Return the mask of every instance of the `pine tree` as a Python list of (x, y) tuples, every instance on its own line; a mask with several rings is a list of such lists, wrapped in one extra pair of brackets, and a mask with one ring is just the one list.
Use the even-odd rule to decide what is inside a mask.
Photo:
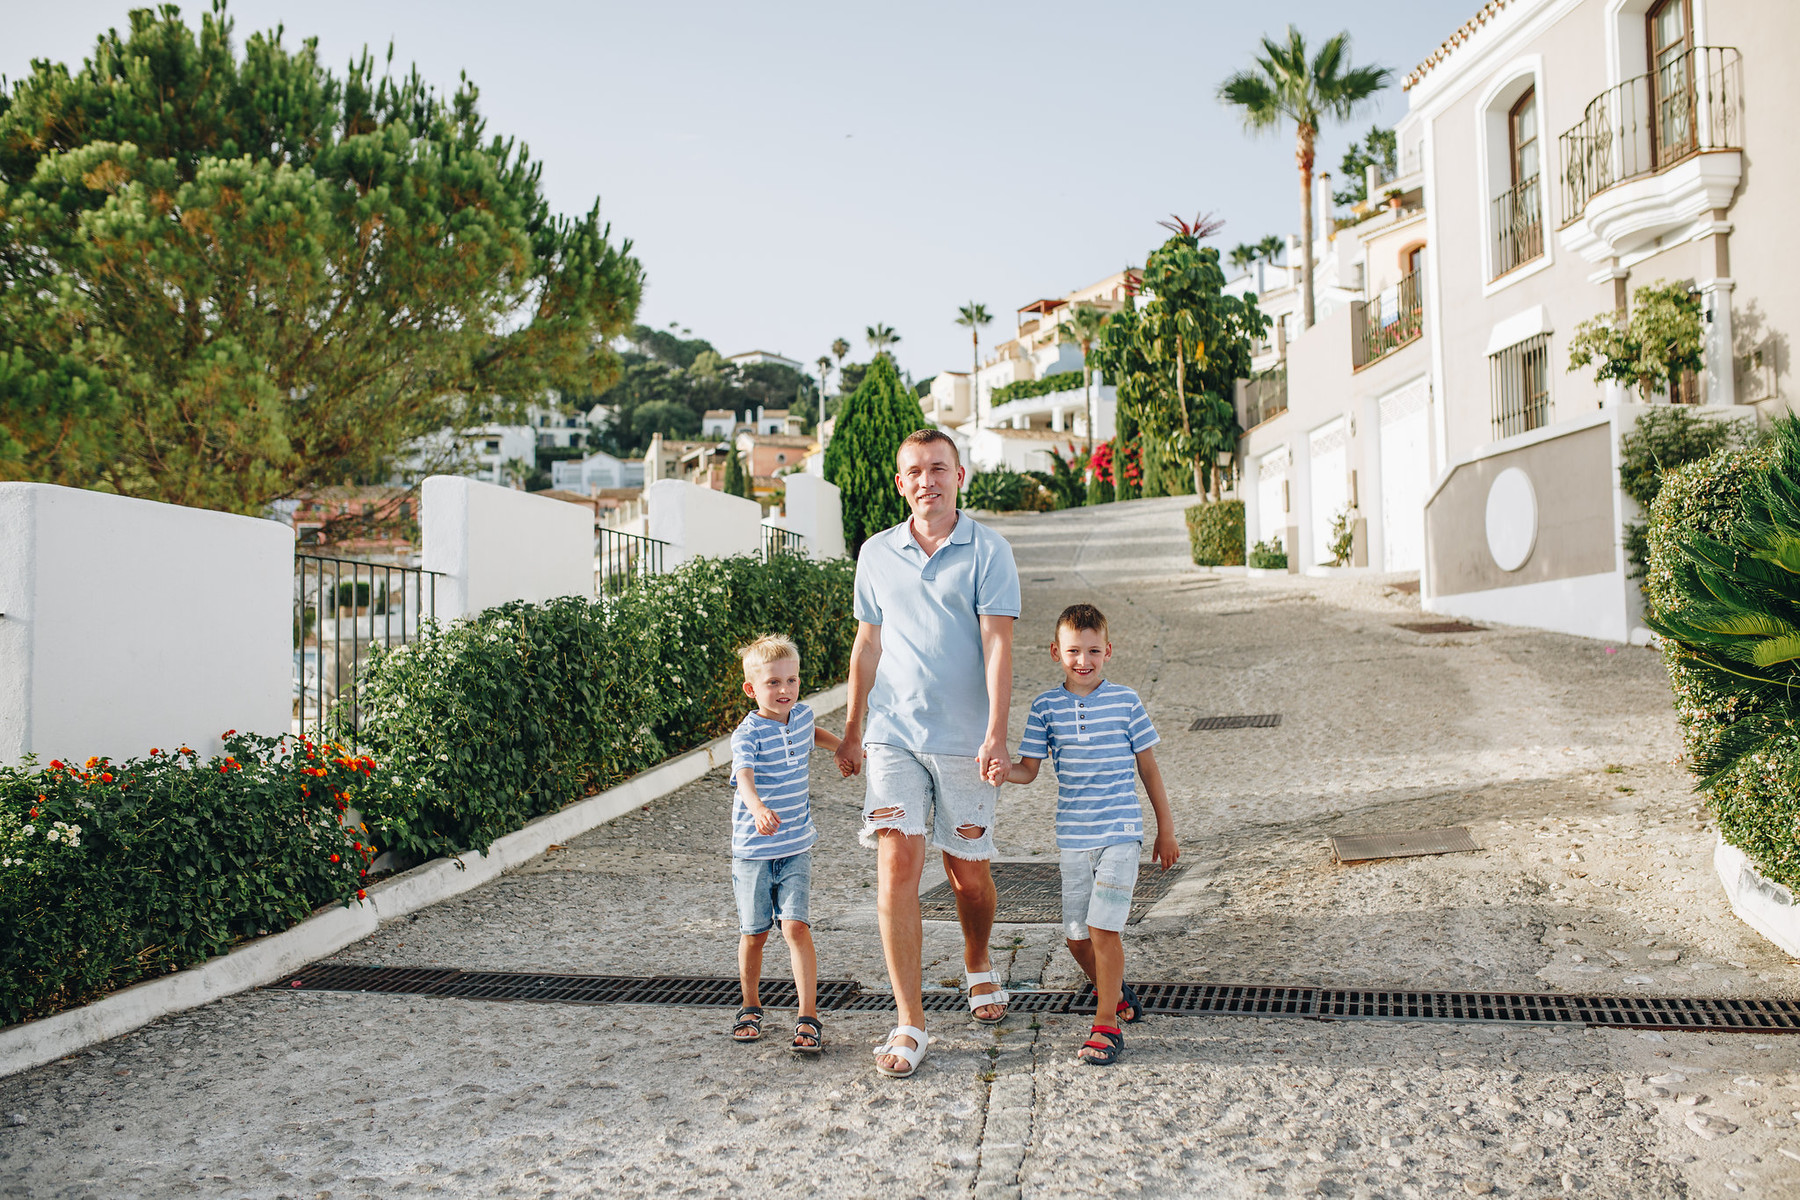
[(854, 556), (869, 537), (904, 520), (909, 512), (894, 483), (896, 454), (903, 439), (928, 424), (916, 397), (903, 386), (891, 358), (885, 354), (878, 354), (852, 395), (841, 404), (824, 462), (824, 477), (842, 490), (844, 536)]
[(726, 494), (754, 499), (751, 480), (744, 468), (741, 455), (735, 446), (729, 443), (722, 485), (722, 490)]

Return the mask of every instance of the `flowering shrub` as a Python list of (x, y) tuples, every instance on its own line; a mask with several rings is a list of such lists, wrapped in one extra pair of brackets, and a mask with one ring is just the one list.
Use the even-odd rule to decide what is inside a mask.
[(33, 758), (0, 774), (0, 1024), (46, 1015), (139, 980), (203, 961), (248, 938), (288, 927), (323, 905), (356, 897), (369, 852), (364, 831), (342, 827), (346, 808), (365, 802), (373, 761), (347, 757), (339, 747), (231, 733), (225, 740), (226, 755), (203, 762), (186, 746), (119, 763), (95, 758), (79, 767), (56, 760), (41, 769)]
[(780, 556), (766, 563), (751, 557), (695, 560), (668, 574), (642, 580), (620, 595), (593, 600), (571, 597), (540, 604), (514, 603), (492, 608), (399, 649), (378, 654), (362, 678), (360, 742), (382, 763), (381, 786), (363, 809), (378, 846), (413, 860), (480, 849), (531, 820), (730, 730), (746, 711), (737, 647), (766, 632), (787, 632), (802, 647), (802, 684), (809, 691), (844, 678), (855, 627), (850, 604), (854, 564)]

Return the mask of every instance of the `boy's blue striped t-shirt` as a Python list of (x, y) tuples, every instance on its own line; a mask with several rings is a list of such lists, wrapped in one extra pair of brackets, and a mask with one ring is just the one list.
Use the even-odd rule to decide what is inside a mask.
[(1062, 686), (1039, 695), (1031, 704), (1019, 750), (1021, 757), (1052, 758), (1058, 781), (1056, 829), (1058, 849), (1094, 849), (1143, 839), (1143, 818), (1136, 787), (1136, 753), (1156, 745), (1160, 740), (1137, 694), (1130, 688), (1104, 680), (1089, 695), (1078, 696)]
[[(809, 763), (814, 744), (814, 719), (812, 710), (805, 703), (796, 703), (785, 724), (750, 712), (732, 734), (732, 771), (733, 782), (732, 857), (756, 861), (787, 857), (808, 849), (817, 841), (809, 804)], [(780, 826), (768, 837), (757, 833), (755, 822), (736, 786), (739, 770), (752, 768), (758, 798), (780, 818)]]

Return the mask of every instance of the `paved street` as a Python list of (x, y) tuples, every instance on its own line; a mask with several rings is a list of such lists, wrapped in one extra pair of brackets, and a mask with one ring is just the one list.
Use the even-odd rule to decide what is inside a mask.
[[(1479, 1025), (1156, 1016), (1128, 1029), (1125, 1058), (1109, 1071), (1074, 1062), (1085, 1018), (1013, 1016), (997, 1029), (934, 1013), (930, 1057), (913, 1081), (879, 1079), (869, 1056), (892, 1014), (825, 1014), (827, 1053), (798, 1062), (774, 1040), (731, 1044), (729, 1010), (508, 1004), (361, 994), (259, 992), (233, 997), (0, 1084), (0, 1197), (714, 1196), (1242, 1196), (1800, 1196), (1800, 1036), (1666, 1034)], [(1090, 599), (1113, 619), (1114, 678), (1139, 689), (1164, 738), (1160, 750), (1188, 872), (1125, 941), (1131, 979), (1723, 996), (1800, 996), (1800, 968), (1730, 915), (1711, 870), (1712, 843), (1683, 770), (1660, 659), (1652, 652), (1518, 630), (1427, 637), (1395, 628), (1418, 614), (1416, 598), (1370, 580), (1255, 580), (1213, 575), (1188, 564), (1178, 500), (992, 520), (1013, 542), (1025, 583), (1012, 736), (1033, 694), (1059, 680), (1045, 649), (1059, 607)], [(605, 973), (734, 975), (736, 929), (726, 861), (728, 790), (723, 770), (482, 889), (403, 921), (341, 955), (342, 962)], [(822, 976), (885, 985), (874, 915), (873, 856), (855, 843), (861, 781), (844, 782), (817, 757), (814, 912)], [(1467, 824), (1481, 852), (1346, 866), (1331, 863), (1327, 836)], [(1054, 925), (1001, 925), (995, 959), (1016, 985), (1071, 988), (1077, 977)], [(1047, 770), (1034, 786), (1006, 791), (995, 830), (1003, 859), (1053, 859), (1054, 780)], [(961, 941), (954, 923), (927, 924), (927, 983), (955, 982)], [(1190, 733), (1197, 716), (1280, 712), (1279, 728)], [(769, 972), (786, 975), (786, 950), (771, 942)]]

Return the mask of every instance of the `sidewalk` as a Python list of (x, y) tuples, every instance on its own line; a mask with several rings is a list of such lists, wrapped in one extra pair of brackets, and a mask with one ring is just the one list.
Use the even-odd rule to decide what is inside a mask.
[[(219, 1197), (778, 1195), (1548, 1195), (1800, 1195), (1800, 1037), (1156, 1016), (1127, 1030), (1127, 1056), (1109, 1071), (1074, 1062), (1085, 1018), (1016, 1016), (995, 1030), (936, 1014), (930, 1056), (913, 1081), (877, 1078), (869, 1054), (892, 1014), (826, 1014), (826, 1055), (801, 1062), (782, 1051), (784, 1012), (770, 1011), (762, 1044), (731, 1044), (729, 1010), (527, 1005), (360, 994), (253, 992), (0, 1083), (0, 1196)], [(1014, 739), (1033, 695), (1060, 680), (1045, 648), (1056, 611), (1077, 599), (1098, 602), (1113, 622), (1114, 678), (1140, 690), (1156, 723), (1188, 874), (1127, 938), (1128, 974), (1135, 979), (1721, 996), (1800, 996), (1800, 968), (1732, 917), (1711, 871), (1712, 833), (1698, 822), (1657, 655), (1524, 630), (1430, 638), (1394, 628), (1418, 614), (1416, 600), (1369, 580), (1242, 580), (1188, 564), (1179, 500), (993, 520), (1014, 544), (1026, 593), (1016, 652)], [(736, 928), (726, 864), (728, 783), (722, 770), (481, 889), (423, 912), (344, 952), (339, 962), (619, 974), (735, 975)], [(874, 920), (873, 857), (855, 842), (862, 787), (815, 759), (815, 912), (821, 976), (887, 984)], [(1328, 835), (1467, 824), (1482, 853), (1339, 867), (1329, 861)], [(995, 962), (1017, 984), (1072, 988), (1078, 981), (1055, 925), (1006, 925), (995, 931)], [(1053, 860), (1054, 778), (1005, 792), (995, 831), (1002, 859)], [(961, 942), (953, 922), (926, 929), (927, 985), (958, 981)], [(1201, 715), (1281, 713), (1279, 728), (1190, 733)], [(770, 945), (767, 969), (786, 974), (785, 949)]]

